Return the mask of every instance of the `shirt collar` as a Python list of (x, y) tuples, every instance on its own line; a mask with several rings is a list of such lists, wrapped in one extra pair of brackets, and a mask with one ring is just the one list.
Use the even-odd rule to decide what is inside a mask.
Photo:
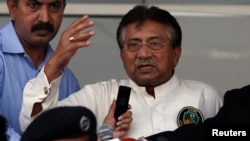
[(10, 22), (4, 26), (0, 32), (1, 32), (2, 40), (2, 51), (8, 53), (24, 53), (24, 50), (21, 43), (20, 42), (20, 41), (13, 26), (13, 25), (12, 21), (8, 21)]
[[(180, 80), (176, 74), (174, 73), (170, 80), (154, 88), (155, 94), (155, 96), (164, 94), (165, 95), (167, 93), (171, 91), (175, 88), (180, 84)], [(135, 82), (130, 79), (129, 84), (135, 92), (136, 93), (143, 93), (147, 94), (147, 91), (146, 93), (145, 87), (138, 86)]]

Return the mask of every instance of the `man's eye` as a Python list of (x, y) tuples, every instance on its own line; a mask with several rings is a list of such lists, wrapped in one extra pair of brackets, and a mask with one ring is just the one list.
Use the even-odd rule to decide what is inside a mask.
[(129, 43), (129, 47), (138, 47), (139, 45), (139, 43)]
[(148, 43), (148, 47), (153, 50), (160, 50), (162, 47), (162, 42), (157, 41), (153, 41)]
[(39, 4), (37, 3), (30, 3), (29, 6), (30, 8), (35, 9), (39, 7)]
[(153, 42), (149, 42), (149, 45), (152, 46), (160, 46), (162, 44), (159, 42), (155, 41)]
[(50, 7), (51, 9), (55, 9), (55, 10), (60, 8), (61, 4), (57, 3), (53, 4), (51, 4)]

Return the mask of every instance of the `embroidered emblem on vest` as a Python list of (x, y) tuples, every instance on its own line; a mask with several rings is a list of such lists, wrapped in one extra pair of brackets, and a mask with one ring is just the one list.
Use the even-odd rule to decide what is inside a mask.
[(191, 106), (187, 106), (187, 107), (182, 108), (179, 113), (177, 117), (177, 123), (179, 127), (185, 124), (197, 124), (195, 125), (201, 124), (204, 120), (204, 118), (200, 110)]

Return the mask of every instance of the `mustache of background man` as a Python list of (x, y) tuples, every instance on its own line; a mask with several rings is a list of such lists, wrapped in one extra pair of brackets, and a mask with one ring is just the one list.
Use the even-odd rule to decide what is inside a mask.
[(53, 32), (54, 30), (54, 26), (52, 25), (53, 24), (40, 22), (32, 26), (31, 31), (33, 32), (37, 30), (46, 30), (50, 32)]

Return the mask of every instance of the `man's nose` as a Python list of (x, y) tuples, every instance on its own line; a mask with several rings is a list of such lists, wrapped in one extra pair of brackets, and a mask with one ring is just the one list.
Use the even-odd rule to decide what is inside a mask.
[(45, 23), (48, 23), (50, 20), (50, 13), (49, 9), (45, 6), (41, 7), (39, 14), (39, 20)]
[(148, 45), (146, 44), (141, 44), (141, 48), (139, 49), (138, 56), (141, 57), (148, 57), (152, 55), (152, 53), (148, 47)]

